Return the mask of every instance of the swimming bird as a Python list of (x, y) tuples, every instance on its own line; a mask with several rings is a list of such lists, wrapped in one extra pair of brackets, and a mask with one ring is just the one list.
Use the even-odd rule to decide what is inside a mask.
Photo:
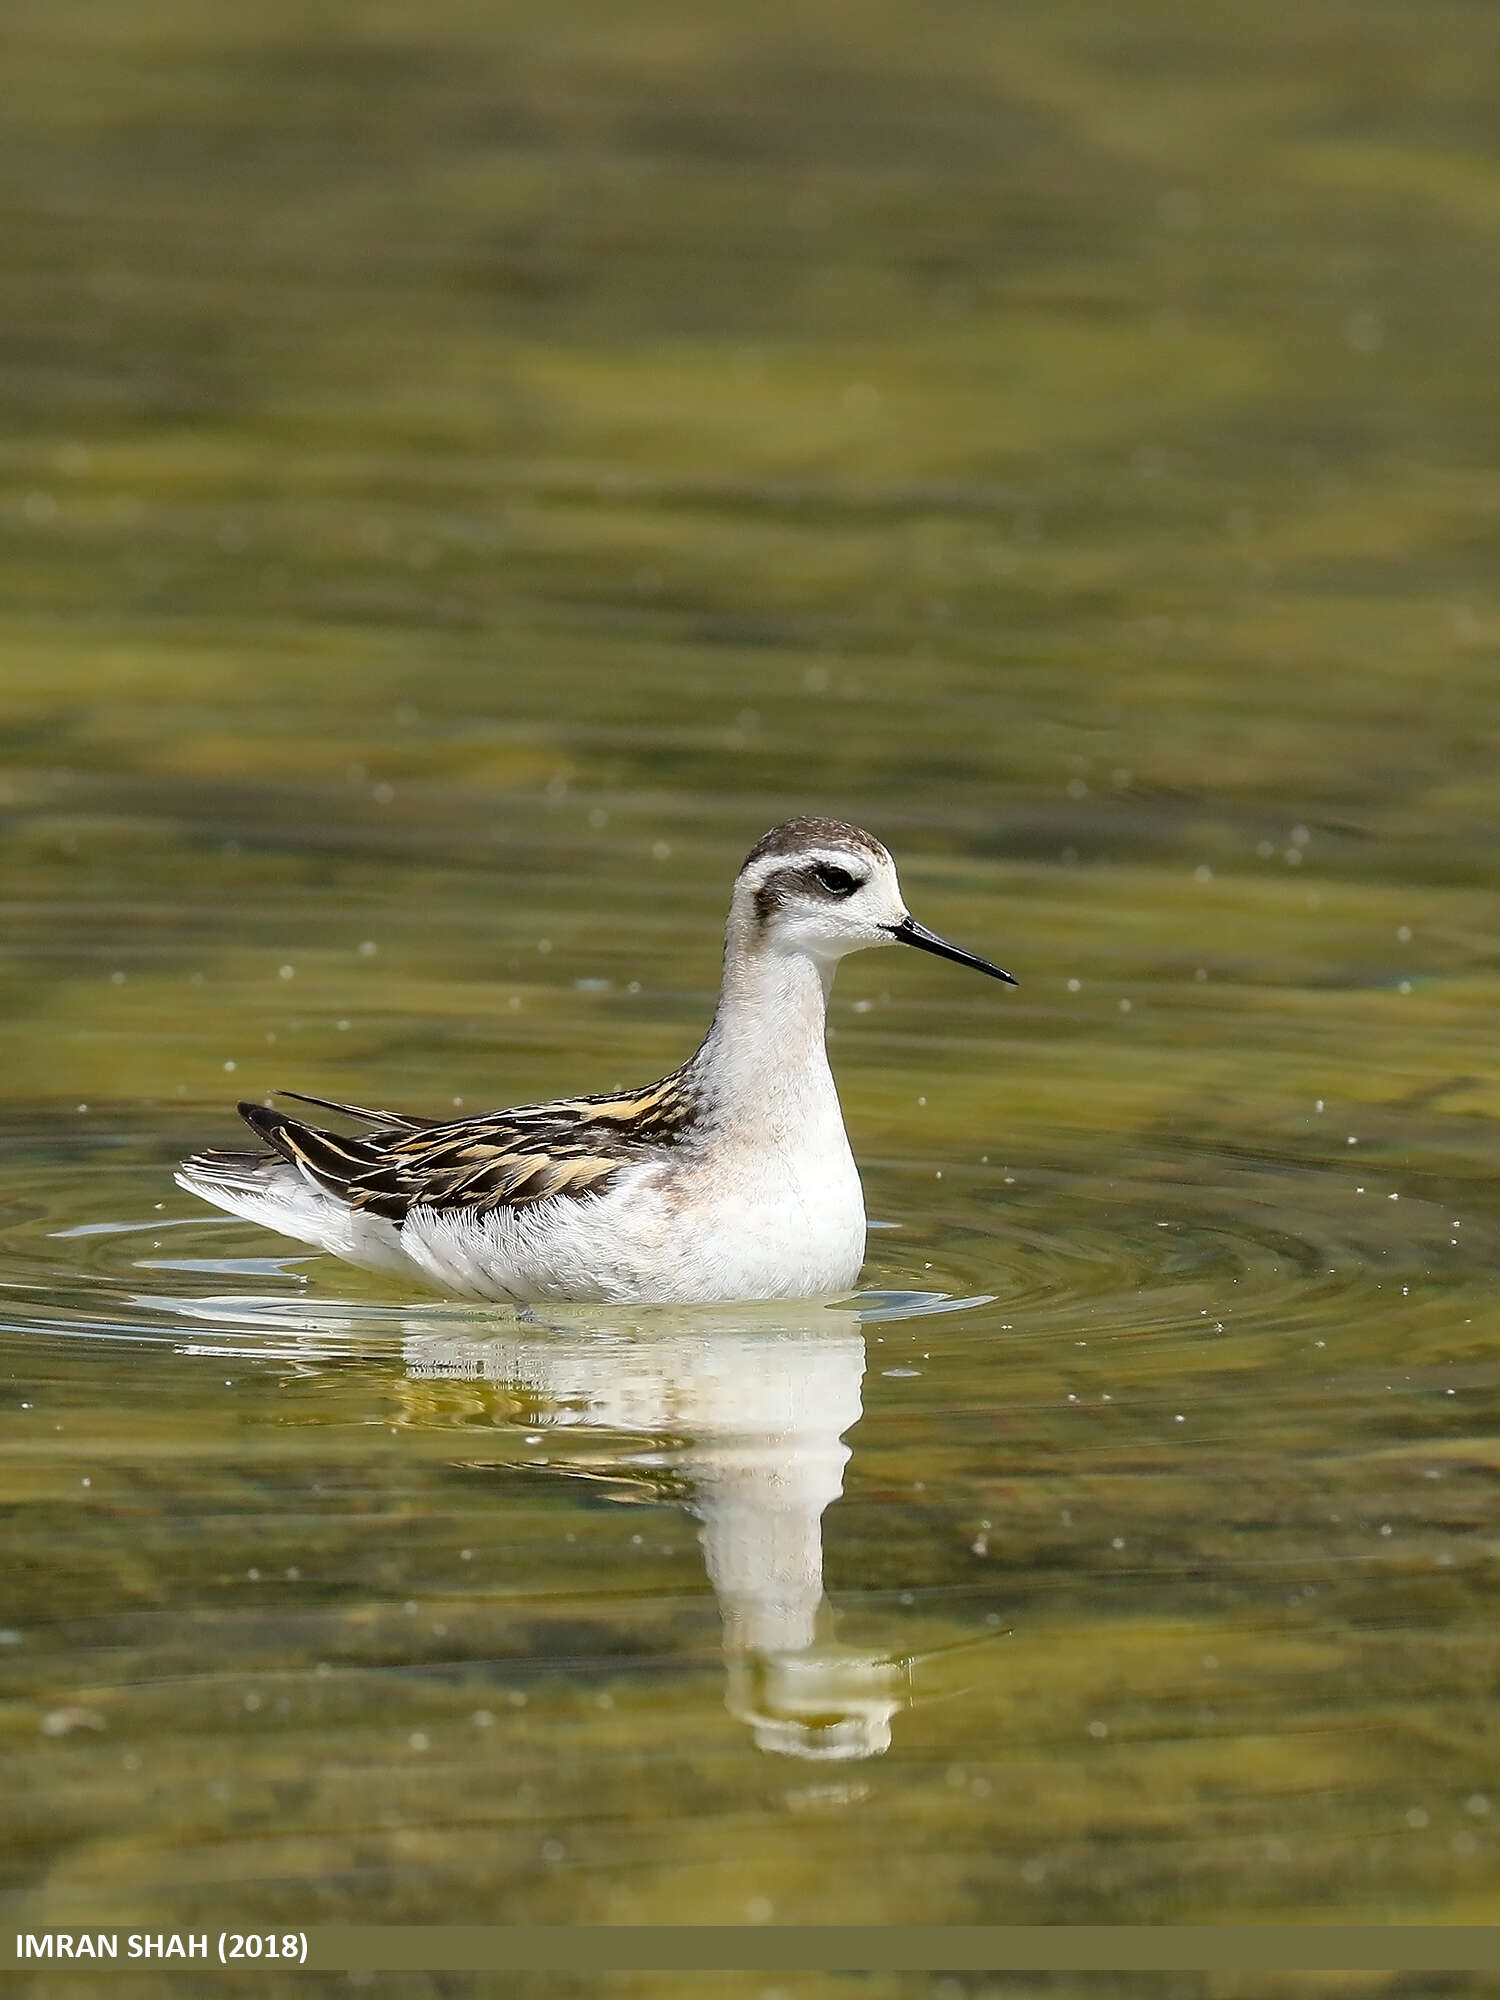
[(750, 851), (733, 886), (718, 1007), (700, 1048), (682, 1067), (648, 1087), (435, 1121), (288, 1092), (279, 1094), (344, 1115), (366, 1128), (348, 1137), (255, 1102), (237, 1107), (268, 1152), (202, 1151), (183, 1163), (177, 1183), (223, 1209), (360, 1265), (459, 1297), (506, 1301), (689, 1303), (834, 1295), (855, 1285), (865, 1252), (866, 1221), (862, 1190), (825, 1049), (826, 1004), (839, 960), (860, 948), (905, 944), (1014, 984), (1011, 974), (927, 930), (907, 913), (892, 856), (875, 837), (843, 821), (798, 816), (770, 830)]

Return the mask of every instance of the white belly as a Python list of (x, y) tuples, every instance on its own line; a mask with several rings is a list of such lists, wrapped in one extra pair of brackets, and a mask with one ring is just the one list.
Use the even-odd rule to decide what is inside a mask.
[(792, 1170), (775, 1157), (672, 1162), (627, 1170), (601, 1196), (567, 1197), (476, 1217), (414, 1209), (400, 1229), (401, 1247), (430, 1283), (451, 1294), (492, 1299), (678, 1303), (827, 1296), (854, 1286), (865, 1254), (865, 1215), (859, 1175), (845, 1143), (840, 1152)]

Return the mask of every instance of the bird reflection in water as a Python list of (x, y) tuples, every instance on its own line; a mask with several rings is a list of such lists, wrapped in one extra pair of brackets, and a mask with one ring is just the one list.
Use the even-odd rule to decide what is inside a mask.
[[(558, 1465), (640, 1482), (655, 1493), (666, 1478), (693, 1513), (722, 1618), (728, 1706), (763, 1750), (806, 1759), (847, 1760), (876, 1757), (890, 1748), (892, 1717), (911, 1697), (913, 1660), (842, 1647), (831, 1639), (823, 1589), (822, 1516), (839, 1494), (850, 1451), (842, 1439), (860, 1418), (865, 1351), (859, 1312), (801, 1304), (623, 1314), (619, 1308), (538, 1307), (503, 1332), (412, 1331), (402, 1345), (410, 1383), (440, 1379), (490, 1383), (505, 1394), (496, 1422), (514, 1431), (517, 1398), (531, 1431), (595, 1432), (605, 1451)], [(534, 1449), (518, 1450), (511, 1464), (536, 1466)]]

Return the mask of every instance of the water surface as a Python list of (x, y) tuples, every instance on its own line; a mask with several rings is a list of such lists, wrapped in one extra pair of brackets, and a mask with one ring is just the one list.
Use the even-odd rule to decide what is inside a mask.
[[(863, 1922), (1491, 1921), (1500, 1884), (1496, 1610), (1495, 773), (1500, 730), (1493, 29), (1483, 9), (1033, 9), (768, 10), (301, 9), (261, 0), (227, 20), (165, 1), (113, 17), (70, 3), (18, 16), (6, 65), (0, 716), (4, 904), (0, 1306), (7, 1906), (17, 1922)], [(911, 954), (867, 954), (839, 975), (831, 1047), (876, 1229), (859, 1296), (828, 1307), (516, 1316), (408, 1297), (203, 1208), (171, 1185), (175, 1158), (233, 1134), (232, 1099), (285, 1086), (434, 1113), (643, 1081), (682, 1060), (710, 1015), (727, 885), (753, 838), (793, 809), (851, 816), (889, 841), (920, 919), (1014, 969), (1015, 994)]]

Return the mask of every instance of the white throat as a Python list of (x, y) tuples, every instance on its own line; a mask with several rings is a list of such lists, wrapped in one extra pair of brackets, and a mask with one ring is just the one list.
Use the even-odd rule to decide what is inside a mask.
[(732, 927), (718, 1005), (712, 1025), (691, 1067), (704, 1094), (706, 1119), (725, 1136), (743, 1136), (760, 1145), (804, 1149), (833, 1126), (843, 1143), (842, 1118), (825, 1048), (827, 1000), (837, 961), (816, 960), (804, 952), (746, 945)]

